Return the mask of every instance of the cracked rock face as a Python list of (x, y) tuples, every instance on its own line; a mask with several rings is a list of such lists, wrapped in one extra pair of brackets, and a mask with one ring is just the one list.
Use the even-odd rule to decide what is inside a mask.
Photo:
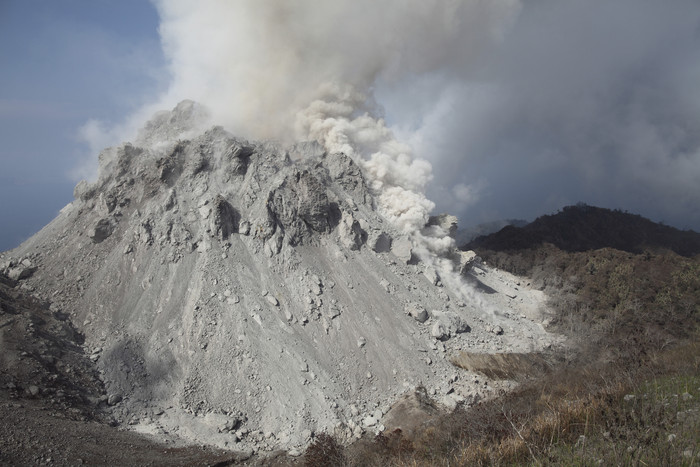
[[(17, 275), (39, 297), (66, 311), (86, 336), (86, 347), (99, 350), (96, 362), (108, 393), (116, 396), (109, 403), (116, 419), (146, 432), (235, 449), (269, 449), (302, 446), (310, 437), (305, 434), (327, 431), (349, 440), (381, 425), (380, 416), (403, 394), (422, 384), (437, 396), (450, 394), (454, 400), (472, 400), (476, 390), (467, 378), (457, 379), (447, 357), (453, 350), (522, 352), (542, 348), (556, 340), (531, 318), (543, 316), (545, 296), (540, 292), (514, 288), (515, 279), (482, 265), (474, 272), (456, 259), (454, 266), (489, 293), (475, 290), (472, 302), (464, 303), (414, 256), (410, 238), (376, 212), (374, 196), (359, 165), (343, 154), (325, 154), (315, 142), (287, 147), (241, 140), (219, 127), (200, 129), (195, 123), (202, 112), (194, 102), (183, 102), (171, 112), (158, 113), (133, 142), (102, 151), (98, 181), (76, 185), (75, 199), (43, 230), (2, 259), (6, 271), (18, 269), (22, 258), (33, 258)], [(431, 227), (451, 231), (454, 219), (445, 217)], [(484, 313), (486, 306), (502, 310), (497, 316)], [(507, 332), (493, 333), (494, 325)]]

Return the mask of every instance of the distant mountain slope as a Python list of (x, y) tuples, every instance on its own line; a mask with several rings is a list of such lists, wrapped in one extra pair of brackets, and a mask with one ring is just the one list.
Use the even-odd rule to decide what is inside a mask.
[(455, 235), (455, 239), (458, 245), (462, 245), (472, 241), (480, 236), (485, 236), (495, 232), (497, 232), (507, 226), (523, 227), (529, 223), (528, 221), (520, 219), (503, 219), (490, 222), (484, 223), (469, 227), (458, 229)]
[(530, 278), (532, 287), (546, 292), (555, 311), (552, 324), (581, 342), (587, 351), (597, 355), (600, 349), (628, 357), (651, 350), (658, 351), (671, 342), (690, 337), (695, 331), (700, 317), (700, 234), (692, 231), (682, 231), (656, 223), (637, 215), (583, 205), (566, 207), (558, 214), (543, 216), (522, 228), (508, 226), (494, 234), (476, 239), (462, 248), (472, 249), (488, 264), (501, 270)]
[(647, 249), (668, 249), (682, 256), (691, 257), (700, 253), (700, 234), (693, 231), (682, 231), (675, 228), (653, 222), (641, 216), (619, 211), (579, 204), (575, 206), (567, 206), (556, 214), (542, 216), (524, 227), (507, 226), (495, 234), (479, 237), (464, 246), (464, 249), (504, 251), (511, 251), (527, 249), (546, 243), (550, 243), (563, 250), (570, 252), (576, 252), (599, 249), (608, 247), (632, 253), (640, 253)]

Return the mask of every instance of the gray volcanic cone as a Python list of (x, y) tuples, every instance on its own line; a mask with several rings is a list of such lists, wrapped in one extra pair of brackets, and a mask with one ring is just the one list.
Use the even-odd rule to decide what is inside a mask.
[[(422, 384), (447, 406), (472, 402), (489, 390), (450, 364), (448, 358), (452, 351), (526, 351), (543, 348), (554, 340), (535, 320), (542, 318), (544, 295), (518, 283), (517, 278), (493, 271), (472, 258), (455, 258), (454, 267), (480, 288), (470, 302), (441, 279), (440, 273), (412, 254), (410, 238), (397, 230), (375, 210), (375, 198), (360, 167), (344, 154), (327, 154), (319, 144), (306, 143), (287, 148), (239, 140), (219, 127), (197, 129), (201, 108), (187, 101), (151, 120), (136, 140), (101, 152), (99, 178), (95, 183), (80, 182), (73, 201), (43, 230), (3, 258), (5, 270), (14, 274), (38, 295), (69, 315), (84, 334), (104, 381), (115, 418), (142, 431), (228, 447), (265, 449), (303, 445), (314, 432), (329, 431), (349, 440), (367, 430), (382, 430), (381, 418), (398, 396)], [(449, 218), (442, 217), (430, 228), (450, 230)], [(486, 308), (501, 311), (497, 316), (484, 313)]]

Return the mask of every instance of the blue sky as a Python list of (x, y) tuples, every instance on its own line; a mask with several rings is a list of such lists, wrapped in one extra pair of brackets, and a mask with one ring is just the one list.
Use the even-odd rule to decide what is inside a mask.
[(158, 18), (155, 8), (146, 0), (0, 0), (0, 136), (0, 236), (0, 251), (16, 246), (51, 220), (63, 206), (71, 201), (75, 178), (72, 171), (86, 157), (96, 157), (79, 138), (79, 128), (91, 118), (116, 123), (142, 104), (145, 96), (155, 93), (164, 86), (164, 61), (157, 32)]

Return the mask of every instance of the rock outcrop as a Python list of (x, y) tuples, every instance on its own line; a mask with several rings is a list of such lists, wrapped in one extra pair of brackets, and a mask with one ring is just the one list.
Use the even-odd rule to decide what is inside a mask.
[[(421, 264), (409, 233), (399, 231), (377, 212), (375, 198), (359, 165), (345, 154), (328, 154), (316, 143), (298, 144), (290, 148), (238, 139), (220, 127), (200, 128), (201, 109), (193, 102), (183, 102), (171, 112), (161, 113), (146, 125), (135, 141), (102, 151), (98, 180), (76, 185), (75, 200), (39, 233), (1, 259), (5, 271), (31, 288), (33, 294), (66, 312), (83, 333), (104, 382), (113, 416), (121, 423), (154, 433), (236, 449), (269, 449), (304, 445), (314, 432), (329, 431), (350, 441), (368, 430), (381, 430), (381, 416), (399, 396), (422, 384), (433, 395), (464, 401), (476, 390), (470, 382), (455, 379), (447, 356), (454, 349), (523, 351), (548, 345), (554, 340), (538, 323), (522, 317), (519, 306), (544, 307), (544, 298), (520, 289), (517, 301), (500, 294), (475, 292), (467, 297), (436, 271), (436, 264)], [(513, 282), (484, 267), (470, 274), (496, 292), (501, 282)], [(429, 227), (451, 232), (455, 219), (445, 216)], [(470, 264), (457, 258), (449, 264), (457, 272)], [(507, 331), (499, 334), (490, 331), (497, 325)]]

